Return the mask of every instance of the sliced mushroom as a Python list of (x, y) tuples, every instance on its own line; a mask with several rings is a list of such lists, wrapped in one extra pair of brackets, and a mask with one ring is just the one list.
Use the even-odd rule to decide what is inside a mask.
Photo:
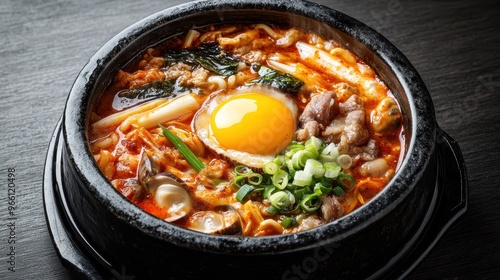
[(393, 98), (388, 97), (383, 99), (382, 99), (375, 109), (372, 111), (370, 120), (372, 128), (377, 132), (383, 132), (381, 133), (390, 132), (396, 130), (401, 124), (402, 115), (397, 103)]
[(189, 217), (188, 228), (198, 231), (211, 234), (219, 234), (234, 235), (242, 233), (242, 225), (241, 218), (237, 210), (230, 206), (224, 206), (220, 208), (220, 211), (200, 211), (195, 213)]

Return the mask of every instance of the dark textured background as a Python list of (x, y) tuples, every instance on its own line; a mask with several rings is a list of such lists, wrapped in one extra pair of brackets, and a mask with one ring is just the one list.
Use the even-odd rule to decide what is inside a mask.
[[(433, 98), (438, 124), (460, 144), (468, 171), (470, 190), (470, 203), (468, 213), (449, 229), (407, 279), (500, 279), (500, 149), (500, 32), (500, 6), (498, 1), (419, 1), (397, 0), (341, 1), (325, 0), (317, 2), (336, 9), (360, 20), (379, 31), (391, 41), (409, 58), (421, 75)], [(149, 1), (59, 0), (36, 1), (0, 0), (0, 255), (0, 279), (70, 279), (71, 275), (61, 265), (53, 248), (45, 220), (42, 196), (43, 167), (47, 149), (54, 128), (63, 111), (68, 92), (79, 71), (98, 48), (125, 27), (153, 13), (185, 1), (153, 0)], [(16, 168), (17, 203), (16, 216), (16, 273), (7, 271), (7, 238), (10, 232), (7, 226), (7, 168)]]

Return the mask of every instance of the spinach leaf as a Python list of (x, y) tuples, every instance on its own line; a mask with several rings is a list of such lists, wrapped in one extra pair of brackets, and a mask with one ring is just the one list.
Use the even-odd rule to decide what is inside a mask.
[(258, 72), (260, 77), (248, 82), (250, 84), (255, 84), (259, 83), (277, 88), (283, 92), (288, 93), (297, 93), (298, 91), (305, 83), (289, 74), (280, 72), (276, 70), (264, 66), (258, 65), (252, 65), (253, 69)]
[(238, 65), (240, 61), (236, 58), (232, 57), (228, 55), (220, 49), (217, 43), (205, 43), (200, 46), (200, 48), (194, 49), (185, 49), (172, 51), (165, 54), (165, 58), (166, 62), (171, 64), (174, 63), (182, 62), (191, 66), (200, 66), (216, 74), (224, 76), (228, 76), (236, 74)]
[(128, 108), (145, 102), (151, 100), (159, 98), (172, 98), (176, 96), (179, 91), (176, 87), (176, 80), (166, 80), (164, 81), (155, 81), (144, 85), (134, 89), (127, 89), (119, 91), (115, 96), (113, 102), (113, 107), (120, 110)]

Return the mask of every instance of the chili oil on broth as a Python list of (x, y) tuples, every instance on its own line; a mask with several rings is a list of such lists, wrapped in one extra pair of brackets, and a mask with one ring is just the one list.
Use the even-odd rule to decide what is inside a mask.
[[(334, 41), (327, 40), (314, 33), (295, 28), (286, 28), (262, 24), (219, 26), (190, 31), (180, 37), (172, 38), (144, 51), (142, 55), (118, 72), (91, 115), (91, 125), (89, 129), (90, 148), (99, 168), (115, 188), (128, 199), (147, 212), (181, 226), (208, 233), (258, 236), (289, 233), (310, 229), (347, 215), (374, 197), (393, 177), (404, 146), (401, 139), (405, 132), (401, 122), (401, 112), (391, 92), (378, 78), (372, 69)], [(262, 135), (260, 142), (255, 134), (265, 130), (266, 112), (252, 111), (262, 118), (254, 122), (247, 120), (243, 126), (233, 123), (224, 129), (214, 133), (214, 111), (221, 111), (221, 104), (226, 100), (241, 96), (246, 103), (258, 104), (257, 99), (273, 97), (292, 116), (295, 122), (285, 121), (279, 124), (293, 127), (293, 134), (285, 137), (277, 137), (281, 143), (270, 143), (281, 149), (315, 138), (322, 140), (322, 148), (333, 142), (337, 153), (345, 155), (352, 161), (340, 171), (353, 178), (356, 185), (341, 192), (322, 194), (321, 207), (310, 213), (306, 212), (295, 202), (284, 211), (277, 211), (270, 201), (273, 192), (263, 200), (262, 194), (269, 189), (255, 187), (244, 199), (236, 199), (240, 186), (234, 184), (236, 177), (263, 173), (264, 164), (278, 156), (279, 152), (259, 150), (259, 146), (270, 145), (266, 140), (274, 134)], [(179, 137), (206, 167), (199, 172), (195, 171), (172, 143), (163, 136), (159, 122)], [(159, 173), (166, 172), (183, 183), (171, 190), (188, 190), (168, 193), (159, 200), (171, 197), (174, 202), (167, 209), (158, 202), (158, 186), (150, 187)], [(232, 143), (231, 134), (240, 135), (253, 129), (253, 145), (238, 145), (244, 137)], [(248, 165), (247, 174), (239, 174), (234, 168)], [(176, 196), (180, 193), (189, 193), (186, 202)], [(327, 180), (330, 188), (339, 186), (335, 180)], [(330, 93), (331, 98), (322, 103), (320, 99)], [(231, 115), (220, 115), (224, 119), (231, 120)], [(294, 85), (291, 77), (303, 83)], [(174, 211), (180, 218), (172, 220)], [(282, 190), (275, 187), (274, 194)], [(236, 213), (239, 221), (233, 222)], [(239, 112), (242, 120), (245, 113)], [(176, 207), (182, 210), (169, 211)]]

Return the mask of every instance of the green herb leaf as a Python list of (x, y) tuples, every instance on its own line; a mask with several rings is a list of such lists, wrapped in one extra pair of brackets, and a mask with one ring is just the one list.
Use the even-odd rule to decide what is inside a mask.
[(237, 73), (237, 69), (240, 62), (237, 58), (232, 57), (228, 55), (220, 49), (217, 43), (205, 43), (207, 44), (202, 44), (200, 48), (194, 49), (173, 50), (165, 55), (165, 59), (167, 63), (177, 63), (181, 62), (193, 66), (200, 66), (218, 75), (229, 76)]
[(164, 81), (155, 81), (133, 89), (125, 89), (118, 92), (114, 99), (113, 104), (116, 108), (125, 109), (154, 99), (163, 98), (172, 98), (176, 97), (178, 93), (182, 92), (175, 89), (175, 80), (166, 80)]
[(189, 148), (179, 137), (166, 128), (160, 124), (159, 123), (159, 127), (163, 129), (163, 135), (178, 149), (180, 153), (193, 168), (194, 169), (198, 172), (200, 172), (206, 166), (201, 161)]
[(305, 84), (305, 83), (289, 74), (280, 72), (276, 70), (264, 66), (256, 65), (255, 64), (254, 68), (258, 73), (260, 77), (248, 82), (250, 84), (258, 84), (258, 83), (271, 86), (276, 88), (286, 93), (297, 93), (300, 88)]

